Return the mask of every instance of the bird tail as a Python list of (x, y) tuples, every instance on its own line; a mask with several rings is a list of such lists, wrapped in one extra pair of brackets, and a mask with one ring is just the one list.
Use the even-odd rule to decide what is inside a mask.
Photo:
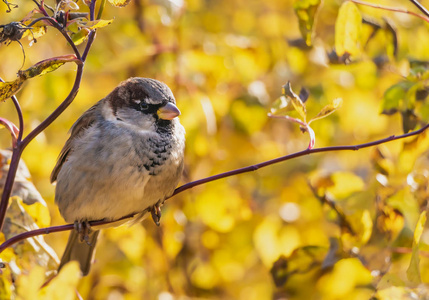
[(79, 262), (80, 266), (83, 276), (85, 276), (89, 273), (94, 252), (98, 236), (100, 231), (99, 230), (89, 233), (88, 236), (89, 237), (88, 241), (80, 241), (79, 234), (76, 230), (72, 230), (69, 236), (68, 242), (60, 263), (58, 271), (68, 262), (74, 260)]

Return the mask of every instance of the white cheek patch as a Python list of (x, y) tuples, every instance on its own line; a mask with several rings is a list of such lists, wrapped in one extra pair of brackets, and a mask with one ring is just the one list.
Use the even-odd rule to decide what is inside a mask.
[(142, 101), (139, 99), (133, 99), (132, 101), (137, 104), (140, 104)]

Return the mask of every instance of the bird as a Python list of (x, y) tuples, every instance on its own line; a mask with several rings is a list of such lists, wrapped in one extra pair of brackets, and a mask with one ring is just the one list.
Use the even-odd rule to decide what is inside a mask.
[(51, 175), (51, 182), (55, 184), (55, 201), (63, 218), (67, 222), (75, 224), (75, 230), (71, 231), (58, 271), (70, 260), (78, 260), (83, 277), (89, 274), (99, 230), (91, 230), (88, 222), (97, 220), (114, 221), (133, 214), (133, 223), (141, 221), (149, 211), (158, 226), (161, 213), (160, 208), (166, 198), (172, 195), (181, 178), (184, 165), (185, 131), (178, 118), (180, 111), (176, 105), (176, 101), (169, 87), (164, 83), (151, 78), (133, 77), (122, 82), (109, 94), (86, 111), (71, 127), (70, 135), (61, 152)]

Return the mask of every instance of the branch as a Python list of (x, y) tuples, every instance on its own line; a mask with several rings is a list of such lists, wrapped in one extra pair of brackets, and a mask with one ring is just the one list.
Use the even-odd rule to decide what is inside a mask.
[(52, 27), (56, 28), (64, 37), (70, 45), (72, 48), (76, 56), (79, 60), (83, 60), (80, 53), (72, 39), (64, 29), (54, 18), (48, 16), (46, 17), (41, 17), (32, 21), (28, 26), (29, 27), (40, 21), (46, 21), (50, 23)]
[[(374, 8), (381, 9), (385, 10), (390, 11), (412, 15), (421, 19), (429, 23), (429, 14), (425, 13), (426, 16), (404, 9), (395, 8), (369, 3), (357, 0), (350, 0), (353, 2), (357, 4), (363, 5)], [(411, 1), (416, 5), (414, 2), (419, 2), (412, 0)], [(425, 10), (426, 12), (428, 11), (426, 10)]]
[(69, 106), (76, 96), (78, 92), (82, 77), (83, 71), (83, 64), (78, 64), (75, 80), (74, 84), (69, 94), (61, 104), (41, 123), (32, 131), (26, 136), (20, 145), (22, 148), (22, 150), (27, 146), (30, 141), (34, 139), (34, 138), (51, 124), (65, 109)]
[(260, 168), (264, 167), (284, 161), (310, 154), (314, 153), (336, 151), (354, 151), (374, 146), (388, 142), (420, 134), (429, 128), (429, 123), (423, 127), (421, 129), (397, 136), (394, 135), (383, 139), (367, 143), (357, 145), (347, 146), (338, 146), (319, 148), (308, 149), (281, 157), (254, 165), (234, 170), (209, 177), (188, 183), (176, 189), (172, 196), (191, 188), (212, 181), (252, 171), (256, 171)]
[(423, 11), (423, 14), (429, 17), (429, 11), (421, 4), (417, 1), (415, 0), (410, 0), (422, 13)]
[[(43, 19), (49, 21), (56, 28), (60, 31), (70, 44), (75, 52), (77, 58), (81, 60), (83, 64), (78, 64), (75, 80), (74, 84), (69, 94), (61, 104), (41, 123), (21, 141), (22, 135), (22, 131), (20, 131), (16, 147), (14, 148), (10, 165), (3, 191), (0, 204), (0, 230), (2, 229), (4, 222), (7, 208), (14, 181), (20, 158), (24, 149), (32, 140), (52, 123), (72, 102), (76, 96), (78, 92), (82, 78), (84, 63), (88, 54), (95, 37), (95, 31), (91, 32), (84, 53), (82, 57), (70, 37), (56, 21), (49, 17), (43, 17), (38, 19), (39, 20)], [(21, 125), (23, 121), (21, 116), (19, 115)], [(18, 103), (14, 101), (16, 106)]]
[[(267, 161), (254, 165), (230, 171), (205, 178), (188, 183), (176, 188), (173, 194), (169, 197), (164, 200), (166, 200), (184, 191), (199, 185), (220, 179), (257, 170), (264, 167), (295, 158), (315, 153), (338, 151), (356, 151), (362, 149), (371, 147), (385, 143), (421, 134), (429, 128), (429, 124), (428, 124), (418, 130), (396, 136), (395, 135), (382, 139), (367, 143), (348, 146), (336, 146), (319, 148), (309, 149)], [(44, 228), (26, 232), (15, 236), (9, 239), (0, 245), (0, 253), (12, 245), (24, 239), (38, 235), (71, 230), (74, 229), (74, 224), (70, 224), (66, 225), (58, 226)], [(131, 214), (114, 221), (107, 221), (101, 220), (88, 222), (92, 227), (114, 223), (133, 217), (136, 214)], [(146, 209), (147, 212), (150, 209)]]
[(16, 110), (18, 115), (19, 126), (18, 130), (19, 129), (17, 140), (19, 143), (22, 139), (24, 128), (24, 124), (22, 111), (19, 103), (15, 95), (14, 94), (11, 98)]

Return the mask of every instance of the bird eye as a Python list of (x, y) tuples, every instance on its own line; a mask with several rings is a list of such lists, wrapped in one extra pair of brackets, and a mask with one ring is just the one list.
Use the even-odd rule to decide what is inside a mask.
[(140, 108), (143, 112), (144, 111), (149, 109), (149, 105), (147, 103), (141, 102), (140, 104)]

